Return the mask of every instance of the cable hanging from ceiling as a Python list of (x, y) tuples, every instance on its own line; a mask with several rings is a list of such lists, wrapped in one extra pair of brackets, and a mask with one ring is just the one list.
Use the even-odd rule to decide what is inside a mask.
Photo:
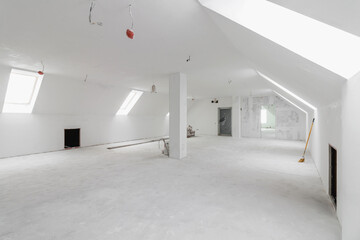
[(40, 75), (44, 75), (45, 67), (44, 63), (42, 62), (44, 61), (41, 61), (42, 69), (43, 70), (39, 70), (37, 73)]
[(127, 29), (126, 34), (128, 38), (133, 39), (134, 37), (134, 20), (132, 10), (132, 3), (130, 3), (128, 7), (129, 9), (129, 13), (131, 20), (131, 27)]
[(154, 83), (151, 88), (151, 93), (157, 93), (156, 85)]
[[(133, 5), (131, 1), (128, 6), (128, 9), (131, 20), (131, 25), (126, 31), (126, 35), (129, 39), (133, 39), (135, 34), (134, 31), (134, 19), (132, 9)], [(88, 20), (91, 25), (94, 25), (103, 26), (103, 23), (100, 21), (94, 21), (93, 16), (94, 11), (96, 4), (96, 0), (92, 0), (90, 6), (89, 11)]]
[(89, 22), (91, 25), (95, 25), (95, 24), (99, 26), (102, 26), (103, 24), (104, 23), (100, 22), (93, 21), (93, 11), (96, 5), (96, 0), (92, 0), (91, 5), (90, 3), (89, 16)]

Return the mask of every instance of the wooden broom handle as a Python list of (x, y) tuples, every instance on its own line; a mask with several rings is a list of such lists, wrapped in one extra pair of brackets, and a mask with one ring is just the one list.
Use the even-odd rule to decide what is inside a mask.
[(314, 117), (312, 123), (311, 127), (307, 140), (305, 148), (303, 155), (304, 158), (306, 151), (310, 137), (314, 123), (315, 119)]

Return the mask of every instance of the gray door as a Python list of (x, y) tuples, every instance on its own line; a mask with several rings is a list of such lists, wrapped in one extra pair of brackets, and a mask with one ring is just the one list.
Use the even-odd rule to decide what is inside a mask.
[(232, 123), (231, 108), (219, 108), (218, 113), (219, 118), (218, 127), (219, 131), (218, 132), (219, 135), (231, 136), (232, 134)]

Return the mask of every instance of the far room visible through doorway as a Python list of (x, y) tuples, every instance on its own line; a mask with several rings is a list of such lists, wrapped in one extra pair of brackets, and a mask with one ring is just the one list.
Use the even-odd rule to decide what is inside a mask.
[(232, 108), (218, 108), (218, 135), (221, 136), (232, 136)]
[(261, 106), (261, 137), (264, 138), (274, 138), (276, 137), (275, 135), (276, 117), (275, 109), (274, 105), (265, 105)]

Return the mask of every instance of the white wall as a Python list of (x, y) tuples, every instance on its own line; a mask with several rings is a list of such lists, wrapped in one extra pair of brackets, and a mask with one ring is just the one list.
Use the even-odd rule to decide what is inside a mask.
[[(97, 83), (89, 80), (86, 83), (80, 79), (71, 79), (46, 73), (32, 114), (18, 114), (0, 113), (0, 158), (58, 150), (64, 149), (64, 128), (81, 128), (81, 146), (87, 146), (135, 139), (168, 135), (168, 119), (166, 115), (168, 111), (168, 95), (144, 93), (128, 116), (116, 116), (115, 114), (131, 89), (125, 88), (118, 85), (109, 85)], [(0, 105), (2, 108), (11, 68), (0, 66)]]
[[(297, 140), (305, 140), (306, 136), (306, 114), (276, 95), (268, 95), (270, 96), (242, 97), (240, 102), (240, 97), (219, 98), (219, 104), (211, 103), (212, 98), (191, 100), (188, 104), (191, 104), (188, 114), (188, 124), (192, 125), (197, 134), (208, 135), (218, 135), (218, 108), (225, 107), (232, 107), (232, 125), (233, 137), (261, 137), (260, 126), (260, 108), (254, 108), (254, 105), (261, 107), (262, 104), (266, 104), (270, 102), (278, 107), (277, 117), (279, 120), (277, 124), (276, 134), (276, 138), (280, 139)], [(239, 107), (241, 105), (242, 111), (236, 111)], [(255, 110), (259, 114), (254, 114)]]
[(329, 195), (329, 145), (333, 146), (337, 151), (337, 199), (337, 213), (340, 223), (342, 222), (343, 194), (341, 186), (342, 178), (342, 162), (340, 154), (342, 149), (341, 130), (341, 103), (338, 101), (327, 106), (319, 107), (314, 113), (315, 122), (309, 144), (310, 146), (308, 153), (312, 156), (317, 168), (325, 190)]
[[(312, 158), (313, 158), (318, 169), (319, 173), (324, 185), (324, 189), (329, 193), (329, 145), (332, 145), (338, 152), (338, 156), (341, 149), (341, 106), (340, 102), (335, 102), (335, 103), (325, 106), (318, 108), (314, 115), (315, 121), (312, 133), (310, 140)], [(338, 170), (341, 169), (341, 160), (338, 163)], [(341, 208), (341, 206), (337, 209)]]
[(232, 137), (235, 138), (241, 138), (241, 97), (239, 96), (235, 96), (233, 97), (232, 98)]
[(329, 153), (328, 146), (330, 144), (336, 148), (338, 157), (337, 162), (337, 214), (342, 226), (342, 240), (356, 240), (360, 239), (360, 230), (359, 226), (360, 218), (360, 158), (358, 153), (360, 148), (360, 109), (359, 105), (360, 101), (360, 73), (354, 77), (348, 80), (343, 86), (341, 99), (327, 106), (318, 108), (315, 114), (316, 119), (313, 132), (313, 137), (311, 140), (311, 154), (317, 166), (326, 191), (328, 192), (329, 184)]
[(306, 138), (306, 113), (302, 111), (295, 107), (279, 96), (275, 96), (275, 103), (276, 115), (275, 113), (276, 121), (276, 139), (293, 140), (304, 141)]
[(218, 135), (218, 108), (225, 107), (232, 107), (232, 100), (231, 96), (226, 98), (218, 98), (219, 103), (211, 103), (211, 98), (202, 99), (198, 99), (192, 100), (191, 107), (188, 111), (188, 124), (190, 124), (196, 132), (196, 135)]
[(261, 126), (260, 122), (261, 122), (260, 116), (261, 108), (261, 104), (257, 104), (257, 100), (261, 100), (261, 103), (265, 102), (263, 97), (243, 97), (241, 100), (241, 129), (242, 137), (259, 138), (261, 137)]
[(275, 138), (279, 139), (292, 140), (305, 140), (306, 132), (306, 114), (302, 111), (292, 105), (285, 100), (278, 96), (272, 95), (266, 96), (244, 97), (242, 99), (242, 136), (244, 137), (261, 138), (261, 123), (260, 125), (261, 107), (263, 105), (274, 105), (276, 112), (275, 116), (276, 118), (276, 130)]
[(360, 239), (360, 229), (359, 225), (360, 221), (360, 154), (359, 156), (360, 145), (360, 73), (348, 80), (343, 89), (342, 96), (342, 120), (341, 124), (342, 128), (341, 136), (342, 144), (340, 153), (340, 157), (337, 161), (341, 163), (341, 169), (339, 169), (339, 177), (341, 181), (338, 184), (339, 193), (340, 193), (339, 199), (341, 206), (340, 212), (342, 221), (342, 226), (343, 240), (356, 240)]
[(23, 114), (0, 114), (0, 158), (5, 157), (52, 151), (64, 149), (64, 128), (81, 128), (81, 147), (107, 143), (158, 136), (163, 136), (168, 134), (168, 117), (148, 117), (144, 116), (140, 117), (132, 116), (101, 116), (91, 115), (75, 116), (53, 115)]

